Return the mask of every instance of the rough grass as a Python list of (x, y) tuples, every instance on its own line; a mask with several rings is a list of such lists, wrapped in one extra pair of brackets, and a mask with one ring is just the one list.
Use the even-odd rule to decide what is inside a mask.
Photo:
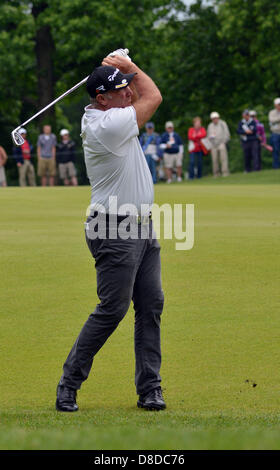
[(1, 384), (0, 449), (280, 449), (279, 296), (280, 179), (278, 170), (249, 175), (233, 175), (224, 180), (203, 179), (198, 182), (156, 186), (156, 200), (158, 204), (191, 203), (195, 204), (195, 243), (192, 251), (175, 251), (175, 240), (162, 240), (162, 275), (166, 301), (162, 321), (162, 373), (164, 393), (168, 408), (165, 412), (149, 413), (137, 409), (134, 382), (133, 331), (133, 311), (132, 307), (120, 326), (95, 358), (91, 375), (78, 394), (80, 411), (72, 415), (55, 413), (54, 406), (56, 385), (61, 373), (62, 364), (89, 313), (93, 311), (97, 301), (94, 265), (84, 241), (83, 224), (90, 191), (88, 187), (70, 188), (8, 188), (0, 191), (1, 228), (0, 232), (1, 324), (0, 330), (1, 358), (0, 380)]

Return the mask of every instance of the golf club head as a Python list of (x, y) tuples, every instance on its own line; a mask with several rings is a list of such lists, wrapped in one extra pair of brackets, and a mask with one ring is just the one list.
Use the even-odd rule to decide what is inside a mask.
[(24, 140), (20, 133), (18, 132), (19, 128), (17, 128), (13, 130), (11, 134), (13, 142), (16, 144), (14, 145), (21, 146), (24, 142)]

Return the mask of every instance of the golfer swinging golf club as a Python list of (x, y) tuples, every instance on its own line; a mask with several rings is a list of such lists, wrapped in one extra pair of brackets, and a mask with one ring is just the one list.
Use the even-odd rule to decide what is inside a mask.
[[(86, 167), (92, 190), (90, 213), (86, 223), (86, 241), (94, 259), (97, 275), (97, 291), (100, 301), (84, 325), (63, 366), (63, 372), (57, 388), (56, 410), (70, 412), (79, 410), (76, 401), (77, 391), (89, 375), (94, 357), (124, 317), (133, 299), (135, 314), (135, 377), (136, 391), (139, 396), (138, 407), (154, 410), (160, 410), (166, 407), (162, 396), (160, 371), (161, 361), (160, 332), (160, 319), (163, 307), (163, 294), (161, 285), (160, 248), (158, 241), (152, 235), (152, 221), (150, 211), (153, 200), (153, 184), (150, 172), (138, 139), (139, 129), (149, 120), (162, 101), (161, 93), (153, 81), (127, 57), (115, 55), (104, 58), (101, 66), (96, 68), (88, 78), (86, 86), (92, 102), (86, 107), (82, 120), (82, 136)], [(110, 222), (114, 220), (117, 227), (122, 223), (127, 215), (124, 204), (129, 204), (137, 208), (137, 213), (131, 223), (139, 236), (135, 237), (110, 236), (111, 230)], [(98, 224), (94, 223), (101, 220), (105, 221), (106, 237), (93, 237), (90, 232), (91, 225), (98, 229)], [(148, 230), (148, 237), (140, 237), (145, 224)], [(117, 204), (109, 204), (113, 197)], [(143, 214), (143, 206), (147, 210)]]

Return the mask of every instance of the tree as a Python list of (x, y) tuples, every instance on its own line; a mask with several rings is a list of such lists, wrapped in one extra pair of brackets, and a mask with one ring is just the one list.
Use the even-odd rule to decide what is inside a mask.
[(23, 106), (27, 109), (31, 106), (35, 106), (36, 97), (34, 90), (35, 81), (33, 71), (34, 66), (33, 51), (33, 41), (34, 29), (32, 19), (26, 9), (26, 5), (21, 2), (12, 1), (8, 2), (1, 0), (0, 3), (0, 68), (1, 72), (0, 77), (0, 125), (2, 130), (1, 135), (2, 141), (5, 145), (8, 138), (10, 142), (10, 130), (12, 130), (14, 123), (18, 122), (19, 115)]
[[(184, 6), (180, 0), (155, 0), (152, 4), (147, 0), (121, 0), (106, 0), (102, 2), (95, 0), (51, 0), (28, 0), (10, 1), (0, 0), (0, 24), (1, 28), (0, 39), (0, 65), (5, 74), (0, 78), (1, 92), (0, 99), (4, 104), (6, 113), (11, 115), (8, 124), (10, 129), (50, 102), (56, 96), (90, 73), (108, 52), (118, 47), (126, 47), (131, 48), (135, 60), (141, 65), (148, 65), (152, 61), (151, 48), (155, 39), (154, 25), (157, 21), (167, 18)], [(36, 127), (46, 119), (51, 119), (55, 125), (55, 108), (51, 108), (44, 116), (29, 127), (35, 131)], [(61, 119), (65, 121), (61, 111), (59, 111), (59, 127)], [(85, 90), (81, 90), (76, 96), (82, 97)]]
[(221, 28), (219, 34), (220, 38), (227, 41), (229, 45), (229, 50), (232, 60), (232, 68), (239, 78), (236, 90), (236, 98), (238, 102), (252, 105), (263, 104), (267, 106), (271, 106), (272, 98), (280, 95), (280, 72), (279, 68), (280, 52), (278, 44), (280, 40), (280, 18), (279, 1), (275, 0), (221, 0), (217, 2), (219, 7), (219, 15), (221, 22)]
[[(49, 2), (37, 0), (38, 1), (33, 1), (31, 12), (35, 25), (35, 36), (34, 40), (35, 44), (36, 67), (38, 98), (38, 108), (41, 109), (47, 106), (50, 102), (54, 100), (55, 91), (54, 60), (55, 48), (51, 30), (51, 25), (44, 19), (44, 14), (49, 7)], [(55, 124), (55, 108), (51, 107), (43, 114), (39, 116), (39, 122), (42, 124), (45, 118), (47, 117), (51, 124)]]
[[(277, 0), (216, 0), (214, 4), (205, 6), (200, 0), (187, 9), (181, 0), (121, 0), (63, 0), (0, 0), (0, 109), (1, 143), (11, 149), (10, 132), (18, 123), (22, 122), (91, 72), (107, 53), (119, 47), (128, 47), (134, 61), (150, 75), (158, 84), (164, 99), (154, 118), (160, 132), (166, 119), (173, 119), (178, 130), (186, 140), (187, 129), (195, 115), (201, 115), (206, 126), (211, 111), (218, 110), (229, 123), (234, 133), (243, 107), (255, 107), (265, 123), (274, 97), (280, 96), (279, 73), (279, 64), (280, 15)], [(87, 99), (84, 86), (28, 126), (29, 137), (35, 143), (40, 125), (46, 120), (51, 121), (55, 132), (62, 127), (69, 128), (75, 140), (79, 141), (80, 116)], [(236, 141), (236, 150), (240, 142)]]
[(167, 116), (175, 121), (182, 134), (186, 136), (187, 128), (191, 123), (194, 116), (198, 115), (208, 120), (210, 112), (214, 110), (223, 111), (225, 98), (231, 107), (231, 96), (235, 78), (232, 74), (231, 60), (228, 54), (228, 44), (217, 35), (220, 28), (220, 20), (213, 6), (204, 7), (201, 1), (199, 1), (190, 7), (188, 16), (184, 19), (170, 21), (167, 25), (163, 25), (159, 34), (163, 37), (157, 47), (155, 73), (161, 89), (164, 90), (164, 101), (159, 112), (163, 119)]

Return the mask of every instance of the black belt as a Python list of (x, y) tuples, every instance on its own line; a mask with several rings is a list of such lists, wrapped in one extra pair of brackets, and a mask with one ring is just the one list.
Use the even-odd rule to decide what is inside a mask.
[(95, 211), (94, 213), (89, 216), (95, 219), (98, 215), (99, 216), (101, 220), (105, 217), (106, 222), (115, 221), (119, 223), (128, 218), (129, 217), (131, 221), (140, 225), (140, 224), (145, 223), (147, 224), (150, 219), (151, 221), (152, 215), (151, 211), (147, 216), (132, 215), (126, 214), (128, 215), (109, 214)]

